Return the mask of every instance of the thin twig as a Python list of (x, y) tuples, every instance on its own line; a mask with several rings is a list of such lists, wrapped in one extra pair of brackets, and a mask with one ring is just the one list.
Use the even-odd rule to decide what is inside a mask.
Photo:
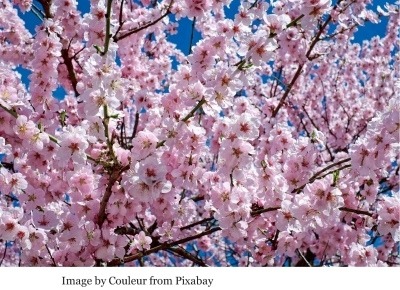
[(192, 22), (191, 29), (191, 35), (189, 45), (189, 54), (193, 53), (192, 52), (192, 49), (194, 34), (196, 19), (196, 17), (194, 17)]
[(120, 36), (114, 35), (113, 39), (115, 43), (131, 35), (139, 32), (155, 24), (161, 20), (165, 17), (171, 12), (170, 10), (174, 1), (175, 0), (171, 0), (171, 1), (168, 7), (167, 8), (166, 12), (156, 19), (142, 26), (131, 30)]
[(78, 97), (80, 95), (78, 91), (77, 90), (77, 84), (78, 82), (75, 73), (72, 61), (72, 57), (71, 59), (68, 54), (68, 49), (63, 48), (61, 51), (61, 55), (63, 59), (68, 72), (68, 77), (71, 82), (75, 95), (75, 97)]
[(349, 212), (358, 214), (362, 215), (366, 215), (372, 217), (373, 215), (373, 213), (366, 211), (357, 209), (353, 209), (345, 207), (340, 207), (339, 210)]
[(309, 267), (313, 267), (312, 266), (310, 263), (299, 249), (297, 249), (297, 251), (301, 257)]
[(111, 37), (112, 37), (111, 32), (111, 16), (112, 0), (108, 0), (107, 3), (106, 19), (106, 29), (105, 42), (103, 50), (101, 53), (102, 56), (106, 55), (108, 51)]
[(205, 218), (196, 222), (189, 224), (180, 228), (181, 231), (184, 230), (194, 227), (194, 226), (202, 224), (216, 219), (212, 218), (214, 217), (208, 217), (210, 218)]
[(187, 259), (191, 261), (195, 264), (202, 267), (208, 267), (208, 265), (201, 259), (192, 254), (184, 249), (180, 247), (176, 248), (173, 248), (167, 249), (167, 251), (179, 256)]
[(351, 160), (351, 158), (346, 158), (331, 164), (322, 169), (317, 172), (311, 177), (307, 183), (298, 188), (294, 188), (296, 189), (292, 190), (292, 194), (294, 192), (298, 192), (302, 190), (307, 184), (311, 183), (317, 179), (319, 175), (323, 173), (331, 168), (332, 168), (341, 164), (347, 162)]
[(0, 266), (1, 266), (5, 258), (7, 250), (7, 246), (5, 242), (4, 245), (5, 243), (4, 248), (5, 246), (3, 256), (1, 260), (0, 261)]
[(52, 261), (54, 267), (57, 267), (57, 265), (50, 251), (50, 250), (47, 245), (44, 246), (46, 247), (48, 254), (49, 254)]
[(114, 170), (110, 175), (106, 190), (100, 203), (100, 207), (97, 219), (97, 223), (99, 226), (99, 228), (101, 228), (106, 218), (106, 209), (107, 205), (112, 193), (112, 188), (116, 181), (117, 181), (121, 178), (121, 174), (125, 171), (129, 169), (129, 165), (128, 165), (124, 167), (123, 167), (119, 170)]
[(201, 109), (201, 107), (206, 101), (203, 97), (189, 113), (182, 119), (180, 120), (184, 122), (185, 122), (189, 120), (200, 107)]
[[(292, 88), (301, 74), (301, 72), (304, 66), (304, 64), (299, 64), (299, 65), (295, 74), (290, 83), (286, 89), (284, 94), (280, 100), (280, 101), (277, 107), (274, 111), (272, 115), (272, 117), (276, 117), (276, 116), (286, 100)], [(311, 60), (319, 56), (317, 56), (313, 58), (310, 57), (311, 53), (318, 42), (319, 41), (322, 34), (332, 19), (332, 15), (329, 15), (324, 23), (320, 28), (313, 40), (306, 54), (307, 59)], [(337, 4), (335, 5), (334, 9), (336, 9), (338, 4), (342, 1), (340, 0), (339, 0)]]
[(347, 164), (332, 171), (330, 171), (323, 175), (316, 178), (317, 179), (321, 179), (329, 175), (335, 173), (333, 172), (344, 170), (342, 169), (350, 168), (351, 166), (351, 164)]
[(135, 135), (136, 137), (139, 121), (139, 112), (136, 112), (135, 115), (135, 119), (134, 126), (132, 134), (131, 139), (135, 138)]
[[(150, 249), (128, 256), (123, 259), (122, 263), (126, 263), (131, 262), (133, 261), (157, 252), (161, 250), (166, 250), (179, 245), (199, 238), (203, 236), (209, 235), (222, 229), (219, 226), (214, 228), (210, 229), (195, 235), (185, 238), (179, 240), (174, 242), (161, 244)], [(108, 266), (116, 266), (121, 264), (121, 260), (119, 259), (115, 259), (108, 263)]]
[(277, 106), (273, 112), (272, 117), (276, 117), (280, 109), (283, 105), (291, 90), (297, 80), (301, 74), (301, 72), (303, 68), (304, 64), (300, 64), (297, 69), (291, 81), (286, 88), (285, 92)]
[(279, 207), (272, 207), (270, 208), (264, 208), (252, 211), (251, 214), (251, 216), (255, 216), (260, 215), (263, 213), (279, 210), (281, 208)]
[(38, 1), (42, 6), (44, 10), (45, 17), (50, 19), (51, 18), (54, 16), (51, 14), (51, 8), (50, 10), (52, 3), (52, 1), (50, 0), (38, 0)]
[(10, 109), (7, 108), (1, 104), (0, 103), (0, 108), (1, 108), (7, 112), (15, 118), (19, 117), (18, 116), (18, 115), (14, 108)]

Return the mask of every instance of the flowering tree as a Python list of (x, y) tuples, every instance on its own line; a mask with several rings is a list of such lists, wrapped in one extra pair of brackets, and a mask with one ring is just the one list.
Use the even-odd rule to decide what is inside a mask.
[[(81, 16), (75, 0), (0, 0), (0, 265), (42, 266), (147, 265), (250, 266), (399, 265), (399, 149), (399, 7), (391, 3), (373, 10), (369, 0), (312, 0), (242, 1), (234, 18), (224, 15), (232, 0), (91, 0), (90, 13)], [(183, 53), (169, 39), (177, 30), (179, 19), (188, 17), (192, 22), (192, 29), (200, 32), (201, 40), (186, 39), (190, 50)], [(366, 40), (361, 44), (352, 43), (353, 33), (366, 22), (379, 23), (383, 17), (388, 21), (386, 36)], [(34, 34), (29, 33), (17, 9), (25, 13), (34, 13), (41, 21)], [(20, 66), (30, 71), (28, 87), (16, 70)], [(52, 96), (60, 85), (67, 93), (61, 101)]]

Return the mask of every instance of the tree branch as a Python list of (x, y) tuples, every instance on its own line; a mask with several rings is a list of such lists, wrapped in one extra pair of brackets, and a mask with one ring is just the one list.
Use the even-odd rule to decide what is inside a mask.
[(7, 108), (1, 104), (0, 103), (0, 108), (1, 108), (7, 112), (15, 118), (19, 117), (18, 116), (18, 115), (14, 108), (10, 109)]
[(71, 82), (75, 95), (76, 98), (77, 96), (78, 98), (79, 94), (77, 90), (77, 84), (78, 82), (75, 73), (72, 61), (72, 57), (71, 59), (68, 54), (68, 49), (64, 48), (61, 51), (61, 55), (63, 59), (68, 72), (68, 77)]
[(356, 213), (356, 214), (365, 215), (372, 217), (373, 215), (373, 213), (367, 211), (355, 209), (353, 209), (345, 207), (340, 207), (339, 210), (347, 212)]
[(211, 221), (216, 220), (212, 217), (208, 217), (210, 218), (205, 218), (196, 222), (189, 224), (180, 228), (181, 231), (191, 228), (197, 225), (205, 223)]
[(294, 76), (288, 86), (287, 86), (284, 94), (280, 100), (279, 104), (278, 105), (274, 111), (272, 115), (272, 117), (276, 117), (280, 109), (283, 105), (291, 90), (297, 80), (301, 74), (302, 69), (304, 65), (302, 64), (300, 64), (297, 69)]
[(191, 33), (189, 47), (189, 54), (193, 53), (192, 52), (192, 49), (194, 34), (196, 19), (196, 17), (194, 17), (192, 23), (191, 29)]
[(44, 10), (45, 17), (50, 19), (51, 18), (54, 16), (51, 14), (51, 9), (50, 9), (52, 4), (52, 0), (38, 0), (38, 1), (42, 6)]
[(260, 215), (263, 213), (269, 212), (273, 211), (278, 210), (281, 208), (279, 207), (272, 207), (270, 208), (264, 208), (252, 211), (251, 214), (251, 216), (255, 216)]
[(167, 8), (166, 12), (156, 19), (142, 26), (131, 30), (120, 36), (114, 35), (113, 39), (115, 43), (131, 35), (139, 32), (155, 24), (161, 20), (165, 17), (171, 12), (170, 10), (173, 4), (174, 0), (171, 0), (171, 1), (168, 7)]
[(182, 119), (181, 120), (181, 121), (185, 122), (189, 120), (199, 108), (201, 108), (204, 103), (206, 102), (204, 98), (204, 96), (189, 113)]
[(347, 162), (351, 160), (351, 158), (346, 158), (331, 164), (322, 169), (317, 172), (310, 178), (308, 182), (300, 187), (293, 190), (292, 189), (292, 193), (301, 191), (307, 184), (311, 183), (316, 180), (321, 173), (323, 173), (328, 170), (343, 163)]
[(167, 249), (167, 251), (179, 256), (187, 259), (191, 261), (195, 264), (202, 267), (208, 267), (208, 265), (201, 259), (192, 254), (184, 249), (180, 247), (176, 248), (173, 248)]
[(0, 261), (0, 266), (1, 266), (5, 258), (7, 250), (6, 242), (4, 242), (4, 252), (1, 260)]
[(208, 235), (221, 230), (220, 226), (210, 229), (189, 237), (181, 239), (177, 241), (169, 243), (165, 243), (154, 247), (148, 250), (143, 251), (126, 257), (121, 261), (120, 259), (114, 259), (106, 265), (111, 266), (117, 266), (121, 264), (122, 263), (127, 263), (141, 258), (149, 255), (153, 253), (157, 252), (161, 250), (166, 250), (178, 245), (200, 238), (200, 237)]
[(50, 251), (50, 250), (47, 245), (44, 246), (46, 247), (48, 254), (49, 254), (52, 261), (52, 264), (55, 268), (57, 265)]
[[(274, 111), (272, 115), (272, 117), (276, 117), (276, 116), (286, 100), (292, 88), (297, 80), (301, 74), (302, 69), (304, 65), (305, 64), (299, 64), (299, 67), (298, 67), (296, 72), (290, 83), (286, 89), (284, 94), (280, 100), (280, 101), (277, 107)], [(324, 23), (320, 28), (313, 40), (306, 54), (306, 56), (309, 60), (313, 60), (310, 56), (313, 49), (317, 43), (320, 39), (320, 37), (329, 23), (332, 19), (331, 15), (330, 14)], [(339, 0), (334, 9), (336, 9), (337, 5), (342, 1), (340, 0)], [(298, 21), (298, 19), (295, 20)]]
[(108, 51), (111, 37), (112, 37), (111, 32), (111, 15), (112, 1), (114, 0), (108, 0), (107, 3), (106, 19), (106, 29), (105, 42), (103, 50), (101, 53), (102, 56), (106, 55)]
[(109, 181), (107, 185), (106, 190), (100, 203), (100, 207), (97, 219), (97, 225), (98, 223), (100, 230), (106, 218), (106, 209), (107, 205), (112, 193), (112, 188), (116, 181), (117, 181), (121, 178), (121, 174), (125, 171), (129, 169), (129, 165), (126, 166), (119, 169), (121, 170), (113, 170), (111, 174), (110, 175)]

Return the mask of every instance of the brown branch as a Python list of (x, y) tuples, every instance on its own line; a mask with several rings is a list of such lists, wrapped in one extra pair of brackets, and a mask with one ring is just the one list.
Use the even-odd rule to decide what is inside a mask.
[[(292, 80), (286, 89), (284, 94), (280, 100), (280, 101), (277, 107), (274, 111), (272, 115), (272, 117), (276, 117), (277, 114), (283, 105), (291, 90), (297, 80), (301, 74), (302, 69), (304, 65), (305, 64), (299, 64), (299, 66)], [(306, 54), (307, 59), (311, 60), (319, 56), (317, 56), (313, 58), (310, 57), (312, 51), (320, 39), (321, 36), (325, 29), (333, 18), (330, 14), (324, 23), (320, 28), (313, 40)], [(337, 4), (335, 5), (334, 9), (336, 9), (338, 4), (342, 1), (340, 0), (339, 0)]]
[(327, 19), (324, 23), (320, 28), (310, 46), (308, 52), (307, 50), (306, 57), (310, 60), (314, 59), (310, 57), (311, 53), (315, 46), (318, 42), (319, 41), (322, 34), (329, 23), (332, 19), (332, 17), (330, 14)]
[(326, 171), (336, 166), (349, 161), (352, 159), (350, 158), (345, 158), (347, 159), (343, 159), (327, 166), (316, 173), (311, 177), (311, 179), (315, 179), (317, 176)]
[(298, 21), (302, 19), (302, 18), (306, 15), (302, 14), (300, 15), (295, 19), (288, 24), (287, 23), (286, 28), (289, 28), (293, 26), (296, 26)]
[(103, 50), (101, 53), (102, 56), (106, 55), (108, 51), (111, 37), (112, 37), (111, 30), (111, 15), (112, 1), (114, 0), (108, 0), (107, 3), (107, 9), (105, 17), (106, 17), (106, 29), (105, 42)]
[[(331, 13), (327, 18), (324, 23), (320, 28), (312, 42), (309, 49), (306, 54), (306, 57), (310, 60), (311, 60), (310, 56), (313, 49), (319, 40), (321, 40), (321, 36), (325, 29), (331, 21), (332, 19)], [(339, 7), (338, 6), (342, 1), (343, 0), (338, 0), (333, 9), (334, 10), (335, 10)], [(350, 5), (354, 3), (354, 1), (352, 2), (350, 2), (347, 7), (344, 8), (340, 13), (344, 12)]]
[(189, 224), (180, 228), (181, 231), (185, 230), (200, 224), (204, 223), (214, 220), (216, 220), (212, 217), (208, 218), (205, 218), (196, 222)]
[(193, 236), (187, 237), (174, 242), (169, 243), (165, 243), (154, 247), (148, 250), (143, 251), (126, 257), (121, 261), (120, 259), (114, 259), (106, 265), (111, 266), (117, 266), (121, 264), (122, 263), (126, 263), (131, 262), (133, 261), (157, 252), (161, 250), (166, 250), (181, 244), (200, 238), (200, 237), (208, 235), (221, 230), (221, 228), (220, 227), (216, 227), (202, 232)]
[(19, 117), (18, 116), (18, 115), (14, 108), (10, 109), (7, 108), (1, 104), (0, 103), (0, 108), (1, 108), (7, 112), (15, 118)]
[[(68, 54), (69, 50), (69, 46), (68, 48), (65, 48), (61, 49), (61, 55), (63, 59), (68, 72), (68, 77), (71, 82), (76, 98), (77, 96), (78, 98), (79, 94), (77, 90), (77, 80), (72, 62), (73, 57), (70, 58)], [(50, 11), (51, 10), (52, 0), (38, 0), (38, 1), (42, 6), (44, 10), (45, 17), (51, 19), (49, 18), (53, 18), (53, 16)], [(61, 35), (57, 33), (57, 35), (60, 39), (61, 41), (62, 37)]]
[(100, 229), (106, 218), (106, 209), (107, 205), (112, 193), (112, 187), (117, 180), (118, 180), (119, 176), (114, 173), (110, 176), (109, 182), (107, 186), (106, 190), (100, 203), (100, 207), (97, 222)]
[(273, 211), (278, 210), (281, 208), (279, 207), (272, 207), (270, 208), (264, 208), (252, 211), (251, 214), (251, 216), (255, 216), (260, 215), (263, 213), (269, 212)]
[(46, 244), (45, 247), (47, 250), (48, 254), (49, 254), (52, 261), (53, 266), (56, 267), (57, 265), (50, 251), (50, 250)]
[(1, 266), (5, 258), (7, 251), (7, 247), (4, 241), (4, 252), (1, 260), (0, 261), (0, 266)]
[(199, 108), (201, 108), (204, 103), (206, 102), (204, 98), (204, 96), (189, 113), (184, 117), (181, 121), (185, 122), (189, 120)]
[(61, 55), (63, 59), (68, 72), (68, 77), (71, 82), (75, 94), (75, 98), (79, 96), (79, 92), (77, 90), (77, 84), (78, 82), (75, 73), (72, 61), (72, 57), (71, 59), (68, 54), (68, 49), (64, 48), (61, 51)]
[(191, 261), (195, 264), (202, 267), (208, 267), (208, 266), (203, 260), (192, 254), (184, 249), (180, 247), (176, 248), (172, 248), (166, 250), (169, 252), (171, 252), (174, 254), (187, 259)]
[(119, 13), (119, 26), (116, 32), (115, 33), (116, 36), (122, 28), (122, 27), (124, 23), (123, 19), (122, 21), (123, 13), (123, 5), (125, 1), (126, 0), (121, 0), (121, 3)]
[(106, 209), (107, 205), (112, 193), (112, 188), (116, 181), (117, 181), (121, 178), (121, 174), (125, 171), (129, 169), (129, 165), (128, 165), (118, 170), (113, 170), (111, 174), (110, 175), (109, 181), (107, 185), (106, 190), (100, 203), (100, 207), (97, 219), (97, 225), (98, 223), (100, 230), (105, 220), (107, 215), (106, 213)]
[(138, 234), (138, 230), (134, 228), (125, 226), (127, 227), (118, 227), (114, 229), (114, 233), (118, 235), (129, 235), (133, 236), (137, 234)]
[(328, 172), (325, 174), (316, 178), (317, 179), (321, 179), (331, 174), (332, 174), (336, 171), (340, 171), (344, 169), (352, 167), (351, 166), (351, 164), (347, 164), (343, 166), (329, 172)]
[(50, 9), (52, 4), (52, 0), (38, 0), (38, 1), (42, 6), (44, 10), (45, 17), (47, 18), (51, 18), (54, 16), (51, 13), (51, 9)]
[[(304, 266), (313, 267), (306, 257), (305, 258), (304, 254), (298, 249), (296, 250), (303, 260), (304, 261), (300, 260), (296, 265), (296, 267), (300, 267)], [(315, 254), (314, 254), (308, 249), (307, 248), (306, 256), (308, 256), (312, 261), (315, 257)]]
[(283, 105), (291, 90), (297, 80), (301, 74), (302, 69), (304, 65), (302, 64), (300, 65), (299, 65), (295, 74), (291, 81), (287, 87), (284, 94), (280, 100), (279, 104), (273, 112), (272, 117), (276, 117), (276, 116)]
[[(173, 247), (180, 245), (185, 243), (213, 233), (222, 230), (219, 226), (207, 230), (195, 235), (191, 236), (178, 240), (174, 242), (159, 244), (148, 250), (143, 251), (126, 257), (122, 260), (118, 259), (113, 260), (106, 265), (111, 266), (117, 266), (122, 263), (126, 263), (134, 261), (140, 259), (144, 257), (162, 250), (169, 251), (177, 251)], [(374, 215), (370, 212), (344, 207), (340, 207), (339, 210), (344, 211), (371, 216)], [(272, 211), (281, 209), (279, 207), (275, 207), (271, 208), (268, 208), (252, 211), (251, 214), (253, 216)], [(279, 231), (277, 231), (274, 237), (273, 242), (274, 246), (276, 244), (279, 233)], [(189, 259), (189, 254), (191, 255), (189, 260), (193, 261), (193, 257), (190, 253), (186, 253), (184, 257)], [(196, 260), (196, 264), (203, 262), (203, 261)], [(192, 225), (182, 227), (185, 228)], [(179, 251), (179, 255), (183, 252)]]
[(357, 209), (353, 209), (345, 207), (340, 207), (339, 210), (342, 211), (354, 213), (362, 215), (366, 215), (372, 217), (373, 215), (373, 213), (366, 211)]
[(174, 0), (171, 0), (171, 1), (168, 7), (167, 8), (166, 12), (159, 17), (153, 21), (149, 22), (146, 24), (142, 26), (131, 30), (120, 36), (114, 35), (113, 39), (115, 43), (131, 35), (139, 32), (157, 23), (169, 14), (171, 13), (171, 10), (170, 10), (173, 4)]
[(194, 17), (192, 21), (191, 29), (191, 33), (189, 45), (189, 53), (187, 54), (191, 54), (192, 52), (193, 41), (194, 37), (194, 33), (195, 27), (196, 17)]
[(317, 172), (310, 178), (308, 182), (300, 187), (296, 188), (293, 191), (292, 189), (292, 193), (301, 191), (307, 184), (311, 183), (317, 179), (319, 175), (332, 168), (343, 163), (347, 162), (351, 160), (351, 158), (346, 158), (331, 164), (322, 169)]
[(135, 119), (134, 126), (132, 134), (131, 139), (135, 138), (137, 132), (139, 121), (139, 114), (138, 110), (135, 114)]

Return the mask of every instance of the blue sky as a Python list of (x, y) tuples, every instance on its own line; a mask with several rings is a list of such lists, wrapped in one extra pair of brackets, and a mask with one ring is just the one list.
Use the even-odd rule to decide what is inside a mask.
[[(169, 37), (171, 41), (177, 44), (178, 48), (187, 54), (188, 50), (189, 41), (191, 33), (191, 29), (192, 21), (187, 18), (179, 20), (178, 34)], [(376, 35), (383, 36), (385, 33), (387, 22), (386, 16), (381, 23), (375, 24), (368, 22), (363, 26), (355, 33), (354, 42), (361, 43), (363, 40), (368, 39)], [(36, 25), (40, 24), (40, 21), (33, 13), (29, 12), (24, 14), (20, 13), (20, 15), (26, 23), (26, 27), (33, 33)], [(239, 0), (233, 0), (229, 8), (224, 9), (226, 14), (229, 18), (233, 18), (239, 6), (240, 2)], [(81, 11), (82, 15), (89, 12), (89, 1), (85, 0), (77, 0), (78, 4), (78, 9)], [(383, 6), (385, 2), (394, 4), (395, 0), (390, 0), (386, 1), (382, 0), (373, 0), (373, 8), (379, 5)], [(195, 40), (198, 40), (200, 37), (199, 33), (195, 33)]]
[[(186, 18), (178, 20), (178, 33), (174, 35), (169, 36), (169, 40), (177, 45), (177, 46), (183, 53), (188, 54), (189, 52), (189, 43), (191, 34), (192, 20)], [(382, 36), (385, 34), (387, 22), (386, 16), (379, 24), (367, 23), (358, 29), (354, 36), (354, 42), (360, 43), (364, 40), (377, 35)], [(25, 22), (28, 29), (33, 33), (36, 26), (40, 24), (40, 20), (31, 12), (23, 13), (19, 12), (20, 16)], [(224, 9), (228, 18), (233, 18), (239, 6), (240, 2), (239, 0), (233, 0), (229, 8)], [(78, 9), (81, 11), (82, 15), (89, 12), (89, 1), (85, 0), (77, 0), (78, 4)], [(20, 67), (17, 70), (21, 73), (23, 82), (27, 85), (29, 83), (28, 76), (30, 72)], [(386, 1), (380, 0), (373, 0), (373, 6), (381, 5), (382, 7), (386, 2), (394, 4), (395, 0), (390, 0)], [(60, 88), (53, 94), (58, 98), (62, 99), (64, 96), (64, 92), (62, 88)], [(195, 30), (193, 42), (194, 43), (200, 39), (200, 33)], [(37, 4), (37, 0), (33, 2)]]

